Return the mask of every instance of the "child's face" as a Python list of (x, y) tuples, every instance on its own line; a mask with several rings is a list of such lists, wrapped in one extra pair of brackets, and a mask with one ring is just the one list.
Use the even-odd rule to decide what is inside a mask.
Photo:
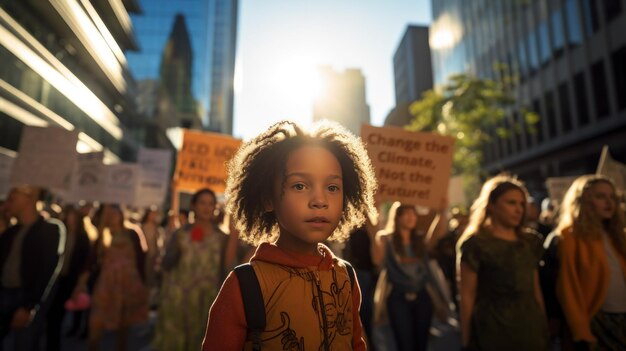
[(341, 166), (335, 156), (325, 148), (317, 146), (303, 146), (290, 153), (286, 163), (284, 176), (279, 176), (275, 181), (273, 198), (269, 209), (274, 210), (279, 225), (280, 233), (277, 245), (283, 248), (293, 251), (313, 253), (317, 252), (317, 244), (325, 240), (333, 233), (341, 218), (343, 207), (343, 186)]

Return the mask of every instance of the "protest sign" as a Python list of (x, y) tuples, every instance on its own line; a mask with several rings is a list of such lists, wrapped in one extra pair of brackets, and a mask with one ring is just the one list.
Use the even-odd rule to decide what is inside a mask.
[(225, 188), (225, 183), (227, 176), (227, 168), (226, 163), (230, 160), (241, 144), (240, 140), (221, 134), (202, 132), (189, 130), (185, 130), (183, 134), (183, 144), (181, 149), (178, 154), (176, 170), (174, 177), (175, 185), (178, 190), (195, 191), (205, 187), (209, 188), (218, 193), (223, 192)]
[(464, 185), (462, 176), (458, 175), (460, 176), (455, 176), (450, 178), (448, 190), (448, 202), (450, 206), (458, 206), (465, 207), (467, 204), (467, 198), (466, 200)]
[(596, 173), (603, 175), (611, 179), (614, 183), (616, 187), (622, 191), (622, 192), (626, 190), (626, 165), (612, 158), (609, 152), (609, 148), (606, 144), (602, 150), (602, 152)]
[(162, 149), (158, 149), (140, 148), (138, 153), (137, 162), (141, 171), (137, 192), (135, 198), (135, 205), (139, 207), (157, 206), (161, 206), (166, 196), (170, 178), (170, 174), (172, 153), (170, 150)]
[(104, 152), (95, 152), (78, 154), (78, 158), (73, 171), (70, 189), (65, 195), (60, 196), (68, 202), (77, 203), (82, 200), (87, 201), (100, 201), (104, 190), (104, 186), (106, 179), (105, 169), (103, 164), (104, 156)]
[(440, 207), (443, 199), (447, 196), (448, 184), (450, 176), (454, 146), (454, 138), (431, 133), (411, 132), (395, 127), (375, 127), (367, 125), (363, 125), (361, 133), (362, 139), (366, 143), (368, 152), (374, 166), (379, 185), (377, 195), (378, 201), (399, 201), (403, 203), (418, 205), (434, 208)]
[(125, 163), (118, 163), (120, 164), (105, 165), (104, 168), (105, 180), (104, 191), (100, 198), (101, 202), (124, 205), (132, 205), (134, 204), (138, 181), (140, 176), (140, 170), (137, 164)]
[(65, 129), (56, 127), (42, 127), (24, 126), (20, 142), (18, 155), (13, 165), (10, 180), (11, 185), (31, 185), (54, 189), (69, 189), (71, 176), (77, 155), (76, 146), (78, 139), (78, 131), (69, 131)]
[(565, 177), (551, 177), (546, 179), (546, 186), (548, 193), (550, 199), (552, 203), (560, 204), (563, 199), (565, 194), (571, 185), (578, 176), (569, 176)]

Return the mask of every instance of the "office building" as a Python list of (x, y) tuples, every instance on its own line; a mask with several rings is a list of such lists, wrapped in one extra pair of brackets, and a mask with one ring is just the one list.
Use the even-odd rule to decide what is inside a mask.
[(409, 107), (411, 103), (422, 98), (422, 94), (427, 90), (432, 89), (433, 83), (431, 56), (429, 44), (429, 27), (409, 25), (404, 34), (393, 57), (395, 96), (395, 108), (390, 112), (385, 121), (385, 125), (405, 126), (410, 123), (412, 117), (409, 112)]
[(328, 66), (321, 66), (319, 71), (322, 88), (320, 94), (314, 99), (314, 104), (313, 121), (324, 119), (332, 120), (341, 124), (356, 135), (360, 135), (360, 130), (363, 123), (370, 124), (370, 111), (369, 106), (366, 101), (365, 78), (359, 69), (347, 69), (343, 72), (339, 72)]
[[(525, 127), (510, 138), (496, 139), (485, 149), (486, 169), (491, 174), (505, 169), (517, 174), (527, 182), (531, 191), (545, 195), (543, 183), (546, 177), (561, 176), (572, 176), (595, 172), (603, 145), (608, 145), (613, 158), (626, 163), (626, 34), (626, 3), (622, 0), (553, 0), (509, 1), (489, 0), (477, 1), (443, 0), (432, 2), (433, 16), (430, 37), (435, 85), (441, 85), (451, 73), (468, 72), (484, 77), (499, 79), (499, 74), (492, 69), (494, 63), (505, 63), (505, 74), (518, 79), (511, 89), (517, 102), (505, 126), (512, 130), (518, 125)], [(537, 112), (541, 117), (535, 132), (526, 127), (520, 113), (520, 109), (529, 109)]]
[(80, 152), (105, 151), (105, 161), (133, 160), (139, 145), (127, 128), (134, 118), (134, 83), (128, 71), (125, 51), (137, 48), (128, 12), (140, 11), (134, 0), (104, 1), (73, 1), (1, 0), (0, 5), (0, 107), (0, 147), (15, 151), (18, 147), (22, 129), (25, 125), (38, 126), (58, 126), (71, 130), (78, 129), (80, 133), (77, 147)]
[(128, 55), (130, 70), (140, 86), (139, 96), (142, 97), (138, 103), (140, 109), (156, 128), (164, 129), (183, 128), (205, 129), (232, 135), (233, 104), (233, 85), (235, 58), (238, 0), (192, 0), (184, 1), (162, 0), (144, 0), (140, 2), (142, 13), (131, 15), (140, 50)]

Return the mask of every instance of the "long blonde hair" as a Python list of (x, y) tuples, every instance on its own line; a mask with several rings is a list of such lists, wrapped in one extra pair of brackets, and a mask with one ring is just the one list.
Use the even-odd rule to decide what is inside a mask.
[[(505, 174), (497, 175), (485, 182), (478, 197), (471, 206), (471, 212), (468, 224), (459, 241), (458, 247), (471, 236), (482, 232), (490, 218), (488, 211), (488, 205), (495, 203), (500, 196), (512, 189), (521, 191), (526, 199), (528, 198), (528, 193), (522, 182), (512, 176)], [(524, 209), (523, 218), (519, 225), (515, 229), (517, 235), (520, 236), (525, 225), (526, 213), (526, 209)]]
[[(603, 231), (606, 230), (616, 246), (622, 254), (626, 257), (626, 226), (623, 212), (620, 207), (618, 191), (613, 182), (608, 178), (602, 175), (583, 175), (576, 179), (565, 194), (559, 213), (559, 218), (556, 230), (560, 234), (566, 229), (571, 227), (573, 234), (584, 239), (600, 239)], [(604, 223), (593, 209), (591, 187), (600, 183), (605, 183), (610, 185), (613, 189), (615, 194), (616, 210), (612, 217)]]

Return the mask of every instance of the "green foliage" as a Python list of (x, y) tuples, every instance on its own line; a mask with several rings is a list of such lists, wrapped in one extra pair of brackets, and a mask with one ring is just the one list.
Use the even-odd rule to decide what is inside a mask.
[[(468, 74), (459, 74), (450, 77), (449, 82), (438, 91), (430, 90), (424, 93), (422, 99), (411, 104), (409, 109), (414, 118), (406, 128), (413, 131), (433, 131), (456, 138), (456, 143), (453, 166), (453, 174), (463, 174), (468, 198), (474, 198), (474, 190), (482, 174), (483, 151), (487, 143), (491, 142), (494, 136), (502, 138), (510, 137), (514, 133), (518, 133), (525, 127), (512, 120), (509, 112), (515, 103), (508, 87), (512, 85), (512, 81), (505, 79), (499, 81), (478, 78)], [(539, 121), (539, 116), (535, 113), (524, 109), (519, 111), (523, 118), (526, 128), (532, 132), (535, 124)]]

